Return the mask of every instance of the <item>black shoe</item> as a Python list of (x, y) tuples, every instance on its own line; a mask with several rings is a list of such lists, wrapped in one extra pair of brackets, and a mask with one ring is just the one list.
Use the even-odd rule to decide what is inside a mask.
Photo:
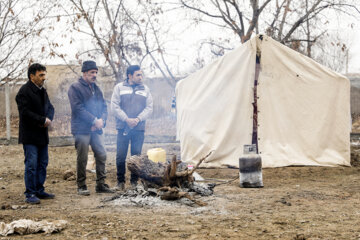
[(25, 201), (30, 204), (38, 204), (40, 203), (40, 199), (34, 194), (29, 197), (27, 197)]
[(97, 193), (114, 193), (114, 191), (110, 189), (108, 185), (106, 184), (101, 184), (97, 185), (95, 190), (96, 190)]
[(54, 199), (55, 197), (55, 195), (50, 193), (44, 192), (40, 192), (42, 193), (37, 193), (36, 196), (40, 199)]
[(83, 186), (78, 188), (78, 193), (79, 195), (88, 196), (90, 195), (90, 191), (88, 190), (86, 185)]

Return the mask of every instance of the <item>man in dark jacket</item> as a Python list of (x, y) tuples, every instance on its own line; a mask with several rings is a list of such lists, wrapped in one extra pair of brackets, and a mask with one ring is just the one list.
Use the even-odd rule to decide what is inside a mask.
[(26, 190), (25, 193), (26, 199), (25, 201), (31, 204), (36, 204), (40, 203), (40, 199), (52, 199), (56, 195), (45, 192), (44, 184), (46, 179), (46, 173), (48, 162), (48, 144), (49, 142), (48, 129), (54, 117), (54, 108), (50, 101), (46, 90), (43, 86), (44, 82), (46, 79), (46, 67), (40, 64), (36, 63), (30, 66), (28, 70), (28, 82), (22, 86), (16, 96), (16, 100), (18, 107), (20, 121), (19, 122), (19, 143), (23, 145), (25, 160), (25, 175), (24, 177)]
[(105, 171), (106, 153), (103, 140), (102, 130), (105, 126), (107, 115), (107, 106), (100, 89), (95, 83), (98, 70), (95, 61), (85, 61), (82, 66), (82, 70), (83, 76), (79, 78), (79, 80), (71, 85), (68, 91), (68, 95), (70, 102), (72, 112), (71, 123), (71, 131), (75, 138), (75, 147), (77, 151), (77, 177), (78, 195), (90, 195), (90, 191), (87, 189), (86, 182), (86, 167), (88, 158), (89, 144), (93, 150), (96, 163), (96, 193), (111, 193), (113, 192), (105, 182), (106, 175)]

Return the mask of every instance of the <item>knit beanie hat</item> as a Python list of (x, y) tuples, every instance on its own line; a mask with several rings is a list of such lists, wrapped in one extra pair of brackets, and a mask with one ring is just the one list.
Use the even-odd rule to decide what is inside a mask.
[(82, 66), (82, 70), (80, 71), (85, 72), (95, 69), (98, 70), (98, 67), (97, 67), (95, 62), (90, 60), (86, 61), (84, 61)]

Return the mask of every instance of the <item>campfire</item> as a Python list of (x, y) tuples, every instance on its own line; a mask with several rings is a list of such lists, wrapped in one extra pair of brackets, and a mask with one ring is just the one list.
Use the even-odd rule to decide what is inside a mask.
[(198, 199), (201, 196), (209, 196), (213, 194), (214, 183), (198, 183), (193, 175), (200, 164), (213, 152), (211, 152), (204, 157), (191, 169), (189, 169), (186, 164), (180, 161), (176, 160), (176, 156), (173, 156), (172, 161), (164, 163), (151, 161), (146, 155), (136, 156), (132, 156), (128, 161), (128, 170), (140, 176), (141, 182), (137, 187), (118, 194), (109, 198), (103, 200), (103, 202), (114, 201), (112, 200), (119, 199), (128, 200), (136, 205), (156, 205), (157, 201), (166, 200), (177, 201), (189, 205), (193, 205), (204, 206), (208, 204)]

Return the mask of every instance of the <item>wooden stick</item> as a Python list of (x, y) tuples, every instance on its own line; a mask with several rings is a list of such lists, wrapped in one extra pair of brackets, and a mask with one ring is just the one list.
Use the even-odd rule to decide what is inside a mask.
[(176, 159), (176, 155), (174, 155), (170, 164), (171, 164), (169, 176), (171, 177), (169, 178), (174, 178), (176, 175), (177, 163)]
[(197, 164), (192, 170), (188, 170), (188, 169), (184, 171), (180, 172), (176, 172), (175, 175), (177, 177), (183, 177), (187, 176), (192, 175), (195, 171), (205, 159), (209, 157), (214, 151), (215, 150), (213, 150), (209, 152), (205, 157), (201, 158), (199, 162)]
[(215, 150), (213, 150), (209, 152), (206, 156), (201, 159), (200, 160), (196, 165), (190, 172), (190, 174), (194, 174), (192, 173), (195, 172), (195, 171), (205, 159), (209, 157)]

